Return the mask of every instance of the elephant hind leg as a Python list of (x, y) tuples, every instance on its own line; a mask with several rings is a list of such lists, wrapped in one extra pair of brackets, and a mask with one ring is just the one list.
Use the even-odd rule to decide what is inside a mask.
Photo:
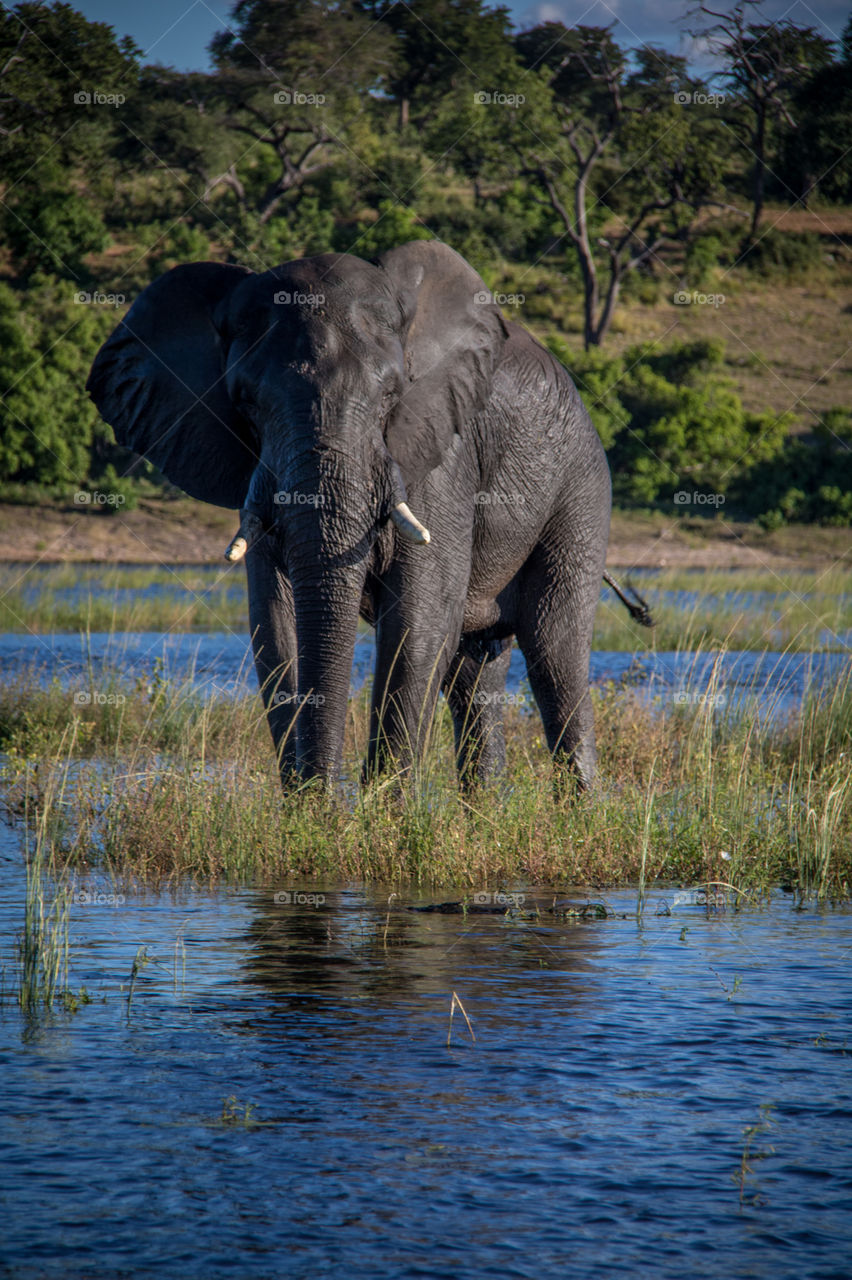
[(533, 556), (526, 569), (522, 597), (536, 602), (535, 607), (525, 613), (518, 627), (518, 641), (526, 660), (528, 678), (541, 714), (548, 744), (559, 772), (565, 767), (573, 774), (580, 789), (590, 788), (594, 781), (597, 761), (593, 709), (589, 692), (589, 668), (595, 611), (599, 596), (602, 567), (595, 556), (593, 563), (564, 567), (558, 576), (553, 571), (553, 558), (542, 552)]
[(505, 688), (511, 653), (511, 642), (505, 643), (497, 656), (489, 661), (478, 661), (460, 649), (452, 663), (444, 683), (444, 690), (453, 718), (457, 765), (461, 785), (466, 788), (488, 781), (504, 771), (506, 760), (504, 725)]

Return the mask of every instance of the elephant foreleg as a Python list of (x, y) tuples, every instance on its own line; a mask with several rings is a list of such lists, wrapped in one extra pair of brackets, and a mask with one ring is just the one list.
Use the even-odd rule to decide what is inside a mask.
[(447, 546), (403, 551), (387, 580), (376, 620), (376, 665), (367, 766), (367, 775), (390, 767), (404, 771), (423, 757), (430, 735), (437, 698), (459, 643), (467, 571)]

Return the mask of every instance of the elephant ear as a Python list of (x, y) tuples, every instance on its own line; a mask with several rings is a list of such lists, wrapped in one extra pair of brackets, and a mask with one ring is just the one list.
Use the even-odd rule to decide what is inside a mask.
[(225, 352), (214, 319), (217, 307), (223, 310), (231, 293), (252, 272), (236, 266), (206, 262), (177, 266), (145, 288), (96, 356), (86, 386), (102, 417), (114, 428), (117, 441), (150, 459), (168, 479), (194, 497), (220, 506), (241, 507), (257, 460), (249, 427), (236, 411), (225, 388)]
[(386, 424), (387, 449), (398, 464), (407, 487), (415, 484), (441, 461), (453, 438), (471, 418), (484, 408), (490, 396), (493, 376), (508, 334), (504, 320), (480, 276), (453, 250), (439, 241), (414, 241), (381, 255), (376, 261), (396, 291), (404, 317), (405, 383), (403, 393)]

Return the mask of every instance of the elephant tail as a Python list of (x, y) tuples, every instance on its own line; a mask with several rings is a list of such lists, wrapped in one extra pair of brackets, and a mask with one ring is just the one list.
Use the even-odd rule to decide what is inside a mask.
[(606, 569), (603, 574), (603, 579), (611, 588), (628, 610), (632, 618), (639, 624), (646, 627), (654, 627), (655, 623), (647, 604), (634, 588), (627, 583), (627, 589), (635, 599), (632, 601), (613, 576)]

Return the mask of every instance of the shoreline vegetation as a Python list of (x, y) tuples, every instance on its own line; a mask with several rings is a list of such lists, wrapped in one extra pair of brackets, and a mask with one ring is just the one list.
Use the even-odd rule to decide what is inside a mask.
[[(632, 582), (649, 605), (656, 625), (651, 629), (637, 625), (603, 582), (592, 644), (597, 651), (670, 652), (686, 648), (806, 652), (847, 652), (852, 634), (852, 594), (843, 558), (812, 567), (784, 567), (762, 555), (754, 559), (752, 568), (676, 567), (617, 569), (623, 583)], [(249, 637), (247, 594), (243, 571), (221, 562), (215, 564), (133, 565), (84, 562), (0, 564), (0, 633), (36, 636), (127, 632), (226, 633)]]
[[(599, 790), (571, 801), (555, 796), (550, 759), (528, 699), (510, 699), (506, 709), (508, 772), (495, 787), (460, 794), (456, 782), (449, 716), (441, 703), (428, 755), (418, 776), (401, 784), (392, 776), (362, 792), (357, 779), (366, 746), (368, 687), (352, 699), (347, 723), (344, 796), (332, 801), (309, 785), (282, 798), (260, 695), (210, 698), (160, 668), (132, 682), (119, 673), (97, 676), (98, 696), (81, 705), (70, 690), (33, 672), (0, 680), (0, 806), (38, 856), (41, 902), (89, 877), (125, 886), (217, 885), (360, 880), (466, 893), (545, 884), (588, 893), (630, 885), (645, 895), (670, 886), (726, 886), (726, 909), (760, 900), (780, 884), (802, 899), (848, 900), (852, 883), (852, 666), (790, 714), (776, 704), (784, 690), (751, 694), (742, 713), (719, 697), (719, 662), (709, 682), (680, 699), (649, 702), (627, 682), (594, 689), (601, 774)], [(806, 529), (796, 549), (790, 528), (759, 534), (795, 567), (781, 569), (762, 554), (752, 569), (665, 567), (636, 581), (657, 616), (654, 631), (638, 628), (603, 587), (594, 647), (630, 651), (847, 651), (852, 605), (839, 529)], [(117, 565), (84, 563), (0, 565), (1, 631), (204, 630), (229, 626), (248, 637), (244, 575), (221, 563), (222, 575), (210, 566)], [(686, 521), (664, 544), (717, 546), (699, 530)], [(617, 514), (616, 531), (636, 526)], [(116, 518), (88, 517), (115, 528)], [(645, 534), (661, 526), (649, 516)]]
[(799, 713), (782, 714), (769, 695), (754, 696), (739, 713), (720, 696), (718, 661), (707, 685), (667, 707), (645, 701), (628, 685), (594, 689), (601, 785), (589, 795), (557, 792), (539, 720), (513, 703), (507, 706), (507, 774), (495, 785), (461, 793), (456, 782), (449, 714), (441, 703), (425, 761), (414, 777), (387, 776), (364, 791), (357, 784), (368, 724), (368, 689), (352, 699), (347, 723), (343, 795), (332, 799), (311, 783), (282, 796), (259, 695), (227, 700), (200, 697), (188, 683), (172, 682), (161, 672), (130, 685), (117, 678), (82, 708), (56, 681), (44, 688), (24, 678), (0, 687), (0, 800), (9, 819), (36, 833), (39, 859), (59, 884), (71, 877), (106, 877), (117, 887), (240, 884), (353, 880), (475, 892), (523, 883), (590, 887), (638, 886), (640, 898), (667, 885), (725, 885), (732, 906), (741, 894), (758, 901), (780, 884), (802, 899), (846, 900), (852, 883), (852, 771), (852, 665), (837, 682), (808, 697)]

